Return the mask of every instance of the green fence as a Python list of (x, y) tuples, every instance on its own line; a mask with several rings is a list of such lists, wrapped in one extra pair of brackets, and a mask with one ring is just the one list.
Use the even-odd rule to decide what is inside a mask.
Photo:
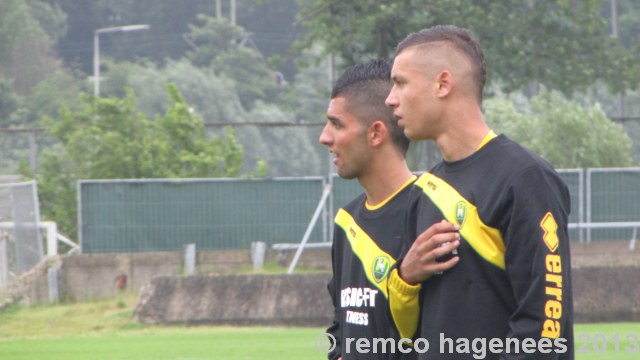
[[(185, 180), (80, 181), (79, 186), (79, 217), (82, 251), (86, 253), (154, 251), (181, 251), (185, 244), (195, 243), (199, 250), (249, 248), (252, 241), (263, 241), (269, 244), (281, 242), (300, 242), (322, 194), (323, 178), (313, 178), (270, 180), (219, 180), (215, 179)], [(322, 222), (318, 222), (312, 233), (309, 241), (320, 241), (324, 238)]]
[[(587, 195), (586, 212), (586, 222), (593, 223), (636, 222), (640, 222), (640, 168), (618, 168), (614, 169), (587, 169), (586, 191)], [(620, 228), (592, 229), (587, 232), (587, 241), (599, 241), (628, 240), (637, 235), (637, 228), (633, 227)]]
[[(563, 169), (558, 171), (559, 174), (568, 187), (571, 201), (571, 211), (569, 217), (569, 223), (580, 223), (584, 222), (584, 173), (582, 169)], [(569, 240), (582, 242), (585, 238), (585, 234), (584, 230), (576, 229), (569, 229)]]
[[(81, 181), (79, 185), (79, 225), (83, 253), (108, 252), (164, 251), (181, 251), (186, 243), (195, 243), (199, 250), (232, 249), (248, 249), (252, 241), (263, 241), (270, 245), (277, 243), (300, 243), (322, 196), (323, 185), (328, 181), (320, 176), (307, 178), (265, 179), (125, 180)], [(640, 222), (640, 168), (618, 169), (559, 170), (560, 175), (569, 187), (572, 206), (569, 220), (571, 225), (595, 223)], [(332, 219), (337, 210), (363, 192), (357, 180), (344, 180), (334, 175), (328, 180), (333, 185), (332, 193), (319, 221), (315, 224), (308, 242), (328, 242), (332, 236)], [(584, 227), (570, 229), (570, 240), (575, 241), (596, 241), (629, 240), (634, 236), (634, 228), (593, 229)]]

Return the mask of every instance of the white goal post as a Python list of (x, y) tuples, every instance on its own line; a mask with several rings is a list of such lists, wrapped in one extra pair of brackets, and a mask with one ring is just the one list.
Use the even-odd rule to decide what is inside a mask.
[[(58, 232), (57, 223), (50, 221), (44, 221), (37, 224), (32, 223), (25, 226), (37, 226), (39, 229), (44, 231), (46, 240), (46, 256), (51, 256), (58, 255), (58, 242), (60, 242), (69, 245), (72, 249), (66, 254), (71, 254), (76, 252), (80, 252), (80, 246)], [(11, 222), (0, 222), (0, 231), (5, 230), (10, 230), (15, 228), (15, 223)]]

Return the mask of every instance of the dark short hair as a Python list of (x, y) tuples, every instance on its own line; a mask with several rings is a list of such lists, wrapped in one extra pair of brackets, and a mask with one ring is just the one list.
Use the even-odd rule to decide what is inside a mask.
[(483, 52), (478, 42), (470, 32), (469, 30), (452, 25), (436, 25), (410, 34), (397, 45), (396, 52), (396, 56), (409, 47), (418, 46), (435, 43), (446, 43), (466, 56), (470, 62), (473, 69), (473, 76), (477, 90), (478, 102), (482, 103), (484, 89), (486, 78), (486, 66)]
[(346, 70), (336, 82), (332, 90), (331, 98), (344, 97), (347, 101), (348, 110), (356, 115), (366, 128), (376, 120), (382, 120), (389, 130), (392, 141), (405, 156), (409, 145), (409, 140), (404, 134), (403, 129), (399, 127), (393, 115), (393, 110), (385, 105), (385, 101), (390, 91), (392, 84), (390, 78), (392, 64), (389, 60), (376, 59), (364, 63), (358, 64)]

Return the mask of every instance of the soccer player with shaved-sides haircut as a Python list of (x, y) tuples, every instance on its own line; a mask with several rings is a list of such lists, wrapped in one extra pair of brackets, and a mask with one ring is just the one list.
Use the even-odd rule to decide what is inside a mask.
[(398, 44), (391, 74), (393, 86), (386, 101), (410, 140), (434, 140), (444, 159), (415, 182), (404, 240), (408, 242), (408, 251), (398, 261), (389, 278), (389, 302), (393, 320), (402, 336), (427, 339), (431, 346), (428, 352), (418, 354), (420, 359), (501, 359), (570, 360), (574, 358), (573, 312), (568, 227), (570, 204), (568, 188), (549, 163), (515, 143), (503, 134), (498, 135), (488, 128), (482, 113), (482, 96), (485, 83), (485, 64), (482, 49), (468, 30), (449, 25), (428, 28), (411, 34)]

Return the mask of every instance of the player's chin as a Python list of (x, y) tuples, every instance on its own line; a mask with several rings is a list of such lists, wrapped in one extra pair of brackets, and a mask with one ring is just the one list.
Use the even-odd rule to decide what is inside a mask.
[(405, 126), (404, 129), (404, 136), (405, 136), (411, 140), (430, 140), (429, 135), (425, 134), (424, 130), (410, 126)]
[(415, 128), (405, 126), (404, 128), (404, 132), (405, 136), (411, 140), (423, 140), (426, 138), (424, 137), (423, 137), (417, 129), (413, 129)]
[(358, 174), (343, 168), (338, 168), (337, 171), (338, 175), (342, 178), (348, 180), (354, 179), (357, 178)]

